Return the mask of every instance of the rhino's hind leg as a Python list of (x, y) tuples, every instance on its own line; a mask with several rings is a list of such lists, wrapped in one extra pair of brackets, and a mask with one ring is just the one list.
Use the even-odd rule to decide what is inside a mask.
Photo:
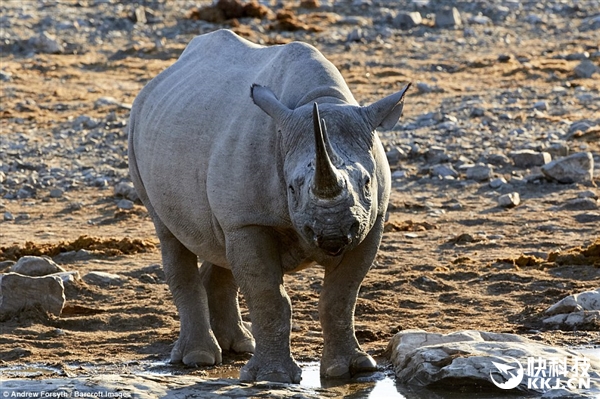
[(238, 353), (245, 352), (254, 352), (255, 346), (255, 342), (253, 336), (244, 324), (242, 320), (238, 302), (238, 287), (235, 282), (231, 271), (227, 269), (214, 265), (208, 262), (204, 262), (199, 270), (206, 290), (210, 312), (210, 322), (214, 333), (217, 339), (219, 344), (223, 350), (231, 350)]
[(180, 316), (180, 335), (171, 353), (171, 363), (177, 363), (181, 362), (190, 366), (206, 366), (221, 363), (222, 359), (221, 350), (211, 329), (209, 318), (209, 312), (207, 296), (198, 271), (197, 256), (183, 246), (155, 216), (154, 221), (161, 245), (163, 264), (166, 279), (171, 291)]

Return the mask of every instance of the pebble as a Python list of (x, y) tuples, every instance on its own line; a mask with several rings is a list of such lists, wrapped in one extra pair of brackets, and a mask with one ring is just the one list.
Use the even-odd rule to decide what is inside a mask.
[(439, 28), (444, 28), (460, 26), (462, 25), (462, 22), (460, 13), (454, 6), (453, 8), (445, 9), (436, 12), (435, 17), (435, 26)]
[[(139, 197), (132, 183), (130, 182), (120, 182), (114, 186), (114, 195), (120, 197), (127, 199), (134, 202), (139, 201)], [(388, 155), (388, 160), (390, 164), (394, 164), (398, 162), (400, 158), (395, 162), (393, 162), (390, 158), (391, 155)], [(390, 152), (395, 149), (399, 152), (401, 151), (395, 146)]]
[(4, 211), (3, 217), (4, 221), (13, 221), (15, 219), (12, 213), (7, 211), (5, 213)]
[(493, 175), (493, 168), (487, 165), (483, 164), (476, 164), (466, 169), (466, 175), (467, 179), (478, 181), (485, 181), (490, 179)]
[(510, 158), (512, 159), (515, 166), (521, 168), (528, 168), (534, 166), (541, 166), (546, 164), (551, 161), (551, 155), (546, 152), (539, 152), (525, 149), (509, 153)]
[(500, 177), (498, 178), (492, 179), (489, 184), (490, 187), (494, 189), (495, 189), (499, 188), (508, 183), (504, 177)]
[(592, 77), (596, 73), (597, 73), (599, 68), (589, 59), (584, 59), (575, 67), (573, 71), (575, 76), (578, 78), (588, 79)]
[(134, 208), (134, 203), (130, 200), (126, 199), (122, 199), (118, 201), (117, 206), (119, 209), (126, 210), (130, 210)]
[(83, 280), (87, 283), (92, 285), (105, 286), (116, 285), (118, 286), (123, 284), (126, 280), (126, 278), (119, 275), (104, 272), (96, 271), (92, 271), (83, 276)]
[(542, 166), (541, 171), (547, 177), (560, 183), (568, 184), (576, 182), (591, 182), (593, 178), (594, 160), (592, 154), (588, 152), (582, 152), (580, 153), (576, 153), (567, 157), (555, 160)]
[(50, 191), (49, 196), (52, 198), (61, 198), (64, 194), (64, 190), (63, 190), (60, 188), (55, 188)]
[(29, 45), (33, 47), (37, 52), (41, 53), (58, 54), (64, 52), (64, 46), (58, 41), (56, 37), (50, 34), (43, 30), (40, 34), (29, 39)]
[(409, 30), (414, 28), (418, 26), (422, 23), (422, 15), (418, 12), (399, 12), (393, 20), (391, 25), (395, 28), (405, 30)]
[(498, 199), (498, 203), (500, 206), (509, 208), (518, 206), (521, 202), (519, 193), (517, 192), (511, 192), (513, 193), (509, 193), (499, 196)]
[(430, 172), (432, 176), (437, 177), (439, 177), (443, 179), (450, 178), (456, 178), (460, 175), (459, 174), (451, 165), (441, 164), (440, 165), (436, 165), (430, 168)]

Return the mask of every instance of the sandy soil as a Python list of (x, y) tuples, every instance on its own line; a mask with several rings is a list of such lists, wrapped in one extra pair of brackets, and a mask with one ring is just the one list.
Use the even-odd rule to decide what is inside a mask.
[[(600, 323), (576, 331), (543, 329), (543, 310), (569, 294), (599, 287), (600, 271), (600, 246), (599, 211), (568, 206), (568, 202), (587, 189), (598, 195), (596, 186), (580, 184), (562, 185), (544, 180), (519, 186), (522, 204), (509, 210), (496, 205), (497, 192), (484, 182), (430, 179), (422, 157), (407, 157), (397, 169), (408, 171), (407, 177), (394, 180), (388, 225), (376, 263), (363, 283), (356, 311), (357, 337), (365, 349), (385, 364), (383, 353), (390, 338), (399, 330), (417, 328), (443, 333), (466, 329), (516, 333), (559, 346), (600, 346)], [(106, 271), (127, 277), (123, 286), (101, 287), (83, 284), (67, 293), (67, 305), (61, 317), (50, 317), (31, 310), (0, 323), (0, 362), (3, 367), (35, 363), (51, 364), (62, 370), (67, 362), (126, 369), (137, 362), (166, 360), (178, 333), (178, 317), (161, 270), (159, 250), (152, 223), (141, 204), (129, 211), (118, 210), (112, 188), (81, 187), (66, 191), (61, 198), (51, 198), (42, 191), (34, 198), (3, 200), (1, 210), (30, 217), (13, 221), (0, 221), (0, 260), (9, 259), (30, 240), (30, 249), (84, 236), (139, 239), (156, 244), (142, 252), (123, 254), (92, 253), (91, 258), (64, 263), (64, 268), (81, 272)], [(569, 75), (578, 61), (550, 59), (547, 47), (579, 49), (597, 47), (594, 37), (568, 38), (572, 42), (548, 44), (533, 34), (520, 43), (501, 47), (463, 47), (449, 60), (447, 46), (438, 48), (411, 45), (411, 36), (390, 38), (392, 45), (362, 42), (334, 47), (313, 41), (341, 70), (359, 101), (366, 103), (392, 91), (408, 81), (432, 81), (444, 91), (425, 93), (411, 92), (406, 100), (404, 121), (415, 121), (419, 115), (476, 94), (492, 105), (492, 94), (522, 86), (547, 93), (563, 79), (597, 94), (600, 80), (574, 81)], [(183, 49), (183, 43), (166, 41), (165, 45), (122, 49), (122, 57), (110, 57), (90, 44), (86, 54), (37, 54), (32, 57), (3, 53), (2, 69), (20, 77), (2, 85), (11, 95), (4, 98), (1, 122), (2, 136), (29, 129), (52, 132), (82, 114), (103, 119), (109, 110), (93, 105), (101, 97), (110, 96), (129, 104), (147, 81), (172, 63)], [(317, 361), (323, 345), (316, 307), (323, 273), (317, 267), (287, 276), (285, 283), (293, 304), (293, 355), (300, 361)], [(544, 114), (533, 119), (544, 126), (597, 117), (598, 105), (579, 106), (563, 115)], [(248, 356), (226, 354), (219, 372), (238, 368)], [(583, 143), (596, 155), (600, 152), (600, 143), (591, 136), (572, 141), (573, 148)], [(525, 66), (513, 59), (507, 63), (496, 62), (499, 54), (526, 54), (530, 61)], [(248, 29), (250, 39), (263, 38), (266, 42), (287, 41), (287, 36), (273, 37)], [(42, 155), (49, 165), (65, 165), (73, 160)], [(532, 122), (528, 113), (524, 111), (506, 123)], [(128, 116), (127, 108), (116, 107), (109, 109), (122, 119)], [(178, 369), (184, 373), (206, 375), (207, 370)], [(559, 82), (534, 77), (552, 72)], [(29, 98), (35, 99), (37, 107), (18, 106)], [(40, 134), (35, 140), (48, 143), (54, 136)], [(335, 29), (333, 23), (322, 18), (325, 30)], [(509, 167), (499, 173), (511, 177), (516, 169)], [(430, 66), (444, 63), (447, 67), (442, 72)], [(1, 159), (6, 166), (11, 164), (10, 153)], [(311, 41), (312, 33), (302, 33), (299, 38)], [(389, 134), (387, 144), (402, 139)], [(84, 366), (68, 373), (89, 372)], [(564, 253), (559, 257), (547, 258), (553, 252)], [(93, 151), (84, 157), (102, 157)], [(76, 201), (84, 205), (80, 208), (71, 206)], [(510, 149), (497, 147), (504, 154)], [(588, 256), (580, 255), (588, 247)]]

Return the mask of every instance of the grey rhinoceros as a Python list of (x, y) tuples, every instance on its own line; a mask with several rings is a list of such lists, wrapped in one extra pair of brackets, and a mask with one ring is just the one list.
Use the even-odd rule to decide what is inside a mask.
[[(255, 353), (241, 371), (241, 379), (299, 383), (302, 372), (290, 353), (291, 302), (283, 286), (283, 275), (316, 264), (324, 266), (324, 279), (318, 308), (324, 341), (320, 372), (323, 377), (340, 378), (377, 368), (374, 360), (360, 348), (354, 333), (354, 310), (359, 288), (376, 255), (382, 234), (390, 190), (390, 171), (376, 128), (392, 128), (400, 117), (406, 88), (369, 106), (359, 106), (338, 70), (316, 48), (300, 42), (268, 47), (258, 46), (225, 29), (193, 38), (178, 60), (146, 85), (135, 100), (130, 117), (129, 144), (130, 173), (136, 189), (153, 220), (160, 241), (165, 276), (180, 315), (181, 333), (171, 353), (171, 361), (194, 365), (212, 365), (222, 361), (222, 350)], [(252, 323), (252, 334), (242, 321), (237, 298), (239, 288), (248, 304)]]

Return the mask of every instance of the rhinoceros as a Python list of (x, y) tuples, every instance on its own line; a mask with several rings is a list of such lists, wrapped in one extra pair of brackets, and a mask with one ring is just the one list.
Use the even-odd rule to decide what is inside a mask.
[[(221, 363), (223, 350), (254, 353), (239, 374), (242, 381), (262, 380), (299, 383), (302, 374), (290, 351), (291, 302), (283, 286), (283, 275), (317, 264), (325, 269), (318, 309), (324, 340), (320, 372), (324, 378), (342, 378), (376, 369), (375, 360), (360, 348), (354, 332), (354, 311), (359, 288), (375, 257), (381, 240), (390, 190), (390, 170), (376, 128), (391, 129), (401, 116), (404, 95), (409, 86), (366, 107), (358, 104), (338, 70), (315, 47), (299, 42), (265, 47), (249, 42), (226, 29), (194, 37), (176, 62), (149, 82), (138, 95), (132, 107), (129, 128), (129, 172), (140, 198), (152, 218), (160, 244), (165, 275), (180, 316), (180, 335), (171, 352), (171, 361), (200, 366)], [(237, 300), (240, 289), (248, 305), (252, 327), (243, 322)]]

